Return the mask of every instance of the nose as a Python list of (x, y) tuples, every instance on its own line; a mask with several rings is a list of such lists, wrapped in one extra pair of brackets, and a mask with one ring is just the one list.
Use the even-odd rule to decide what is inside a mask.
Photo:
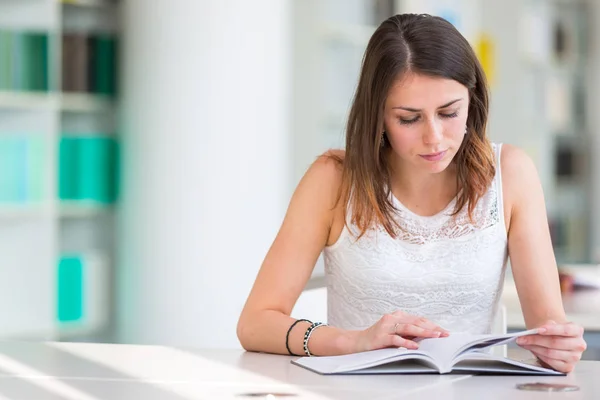
[(424, 144), (431, 145), (437, 144), (441, 142), (443, 134), (441, 123), (435, 120), (433, 120), (426, 124), (425, 125), (423, 135), (423, 140)]

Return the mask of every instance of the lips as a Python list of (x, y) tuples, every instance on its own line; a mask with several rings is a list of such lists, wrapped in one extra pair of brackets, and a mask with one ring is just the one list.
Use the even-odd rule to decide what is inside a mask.
[(422, 157), (422, 158), (428, 161), (437, 161), (441, 160), (444, 156), (446, 154), (447, 150), (446, 150), (439, 152), (435, 153), (431, 153), (419, 156)]

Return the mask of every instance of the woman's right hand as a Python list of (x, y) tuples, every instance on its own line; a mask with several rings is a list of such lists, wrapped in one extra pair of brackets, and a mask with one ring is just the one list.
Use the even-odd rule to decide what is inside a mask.
[(419, 338), (432, 338), (447, 337), (449, 332), (430, 321), (424, 318), (414, 316), (401, 311), (397, 311), (393, 313), (384, 315), (381, 319), (372, 326), (362, 331), (357, 331), (354, 336), (352, 352), (360, 352), (373, 350), (390, 347), (403, 347), (409, 349), (416, 349), (420, 346), (412, 339)]

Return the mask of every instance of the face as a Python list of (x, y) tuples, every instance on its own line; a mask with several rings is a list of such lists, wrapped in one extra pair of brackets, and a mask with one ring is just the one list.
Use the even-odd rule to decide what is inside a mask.
[(385, 102), (384, 122), (387, 138), (396, 156), (399, 165), (404, 168), (438, 174), (446, 169), (458, 151), (464, 138), (468, 113), (469, 97), (468, 89), (457, 81), (441, 78), (410, 73), (405, 75), (393, 85)]

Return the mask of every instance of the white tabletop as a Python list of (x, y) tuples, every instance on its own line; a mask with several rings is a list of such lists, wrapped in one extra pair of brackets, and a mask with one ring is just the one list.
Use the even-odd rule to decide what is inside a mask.
[[(272, 393), (295, 394), (289, 399), (395, 399), (420, 397), (424, 399), (481, 399), (504, 399), (510, 396), (511, 400), (543, 398), (600, 399), (600, 362), (582, 361), (574, 373), (561, 377), (476, 376), (468, 375), (405, 375), (351, 376), (322, 376), (291, 364), (290, 357), (244, 352), (240, 350), (199, 350), (152, 346), (96, 344), (0, 342), (0, 400), (118, 400), (122, 399), (169, 400), (262, 398), (239, 396), (254, 393)], [(551, 394), (516, 390), (515, 385), (523, 382), (550, 382), (576, 384), (581, 388), (578, 392)], [(279, 397), (261, 397), (274, 400)]]

